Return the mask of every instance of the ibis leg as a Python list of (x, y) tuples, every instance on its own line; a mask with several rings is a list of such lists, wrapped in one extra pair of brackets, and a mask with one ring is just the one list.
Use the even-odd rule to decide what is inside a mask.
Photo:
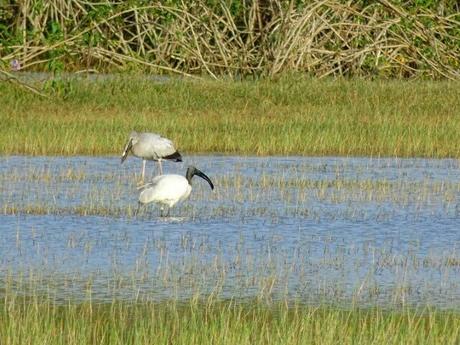
[(146, 161), (144, 158), (143, 160), (142, 173), (141, 178), (142, 182), (144, 181), (145, 173)]
[[(160, 209), (160, 217), (169, 217), (170, 211), (170, 207), (164, 206), (163, 205)], [(166, 213), (166, 214), (164, 213), (165, 209), (166, 208), (167, 208)]]
[(158, 160), (160, 175), (162, 175), (163, 174), (162, 169), (161, 159)]

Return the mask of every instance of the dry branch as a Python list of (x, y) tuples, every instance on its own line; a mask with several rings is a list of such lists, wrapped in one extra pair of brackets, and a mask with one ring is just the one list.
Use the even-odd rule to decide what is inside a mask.
[(265, 5), (258, 1), (241, 1), (237, 11), (224, 1), (213, 4), (204, 0), (147, 3), (141, 0), (128, 2), (104, 0), (96, 2), (83, 0), (61, 1), (49, 1), (43, 6), (36, 6), (39, 0), (10, 1), (20, 16), (8, 24), (9, 30), (22, 40), (0, 46), (0, 59), (5, 63), (20, 58), (23, 68), (44, 68), (42, 61), (60, 60), (66, 69), (93, 69), (105, 71), (125, 69), (127, 64), (151, 71), (189, 75), (199, 72), (218, 78), (222, 75), (239, 76), (251, 74), (273, 76), (287, 71), (306, 72), (316, 76), (339, 75), (429, 77), (459, 79), (460, 55), (459, 34), (460, 14), (452, 11), (444, 14), (421, 10), (416, 13), (410, 12), (403, 6), (387, 0), (380, 0), (370, 5), (361, 6), (361, 1), (354, 2), (339, 0), (305, 1), (303, 6), (295, 5), (295, 1), (272, 0)]

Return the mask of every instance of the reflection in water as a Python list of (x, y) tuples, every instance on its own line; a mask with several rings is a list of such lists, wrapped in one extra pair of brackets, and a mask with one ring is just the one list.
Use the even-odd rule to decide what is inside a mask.
[(0, 273), (9, 283), (26, 292), (32, 286), (62, 298), (86, 298), (89, 290), (95, 299), (159, 299), (173, 296), (185, 297), (198, 293), (229, 296), (276, 298), (285, 296), (313, 303), (319, 300), (373, 304), (425, 303), (459, 308), (460, 286), (460, 213), (459, 202), (460, 190), (459, 163), (455, 160), (340, 158), (263, 157), (190, 157), (184, 164), (165, 164), (165, 172), (184, 173), (188, 164), (196, 165), (215, 181), (216, 189), (212, 192), (207, 185), (194, 180), (194, 191), (189, 200), (171, 210), (171, 217), (160, 217), (159, 209), (153, 205), (146, 206), (138, 217), (133, 217), (137, 202), (136, 182), (139, 162), (133, 159), (125, 166), (120, 166), (118, 157), (95, 158), (9, 157), (0, 159), (1, 216), (0, 231)]

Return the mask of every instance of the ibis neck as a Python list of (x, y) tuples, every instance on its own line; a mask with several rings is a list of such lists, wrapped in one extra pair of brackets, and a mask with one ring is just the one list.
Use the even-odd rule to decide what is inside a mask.
[(187, 170), (186, 174), (186, 178), (189, 184), (190, 185), (191, 185), (191, 181), (194, 175), (194, 172), (190, 170)]

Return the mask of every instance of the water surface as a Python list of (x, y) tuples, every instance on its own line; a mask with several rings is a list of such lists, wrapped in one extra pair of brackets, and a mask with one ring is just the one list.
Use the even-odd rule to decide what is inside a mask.
[[(184, 174), (188, 164), (194, 164), (212, 179), (216, 187), (212, 192), (205, 181), (195, 177), (190, 199), (173, 209), (170, 217), (160, 217), (158, 207), (151, 204), (134, 217), (138, 193), (135, 187), (140, 175), (141, 161), (131, 157), (122, 166), (118, 157), (0, 157), (0, 275), (13, 286), (27, 294), (26, 285), (60, 299), (70, 298), (110, 300), (114, 298), (143, 299), (183, 298), (196, 294), (215, 294), (222, 297), (290, 298), (312, 303), (323, 301), (338, 303), (436, 305), (442, 307), (460, 307), (460, 205), (459, 160), (347, 158), (191, 156), (183, 163), (164, 163), (164, 172)], [(151, 162), (147, 167), (149, 177), (157, 172)]]

